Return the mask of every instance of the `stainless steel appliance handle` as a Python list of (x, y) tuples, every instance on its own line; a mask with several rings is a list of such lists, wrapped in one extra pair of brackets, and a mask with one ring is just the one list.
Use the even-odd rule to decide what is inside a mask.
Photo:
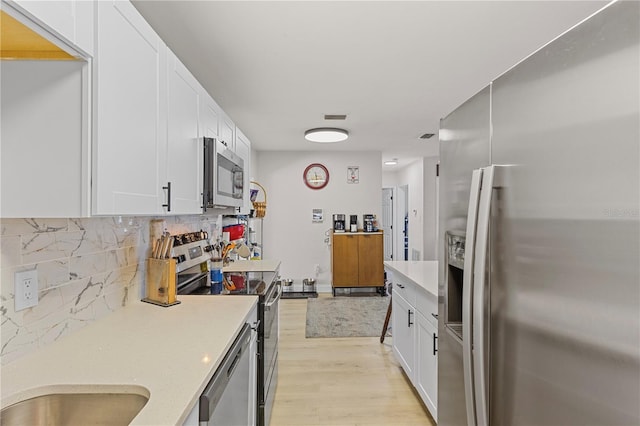
[(265, 303), (264, 309), (266, 310), (270, 310), (273, 305), (277, 303), (280, 299), (282, 295), (282, 287), (279, 285), (277, 285), (277, 294), (275, 298), (271, 301), (267, 303)]
[(486, 269), (487, 262), (492, 193), (494, 184), (495, 166), (484, 167), (483, 172), (477, 218), (474, 268), (473, 307), (473, 366), (475, 390), (476, 420), (478, 426), (488, 426), (488, 413), (487, 398), (488, 388), (486, 378), (488, 356), (486, 348), (487, 341), (486, 322), (487, 307), (488, 303), (486, 299), (487, 294)]
[(465, 401), (467, 417), (467, 424), (470, 426), (476, 426), (476, 411), (475, 407), (472, 344), (472, 301), (474, 278), (474, 273), (475, 240), (478, 210), (478, 205), (483, 172), (481, 168), (473, 171), (471, 181), (466, 234), (463, 283), (462, 320), (463, 362), (465, 397)]

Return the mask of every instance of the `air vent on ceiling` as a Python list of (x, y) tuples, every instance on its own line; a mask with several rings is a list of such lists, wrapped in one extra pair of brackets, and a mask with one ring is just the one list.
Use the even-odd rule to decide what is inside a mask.
[(420, 139), (429, 139), (434, 136), (434, 133), (426, 133), (421, 136), (420, 135)]
[(344, 120), (346, 119), (346, 115), (344, 114), (325, 114), (324, 117), (325, 120)]

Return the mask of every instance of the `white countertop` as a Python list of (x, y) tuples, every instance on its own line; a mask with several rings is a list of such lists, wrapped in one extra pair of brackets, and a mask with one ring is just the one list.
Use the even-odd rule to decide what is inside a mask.
[(347, 235), (345, 236), (354, 235), (372, 235), (381, 234), (384, 232), (380, 231), (375, 231), (367, 232), (363, 231), (353, 232), (346, 231), (342, 232), (335, 232), (334, 230), (333, 234), (334, 236)]
[(240, 260), (229, 263), (229, 265), (223, 267), (223, 272), (274, 272), (278, 270), (281, 262), (278, 260)]
[(138, 425), (169, 425), (182, 424), (196, 403), (199, 396), (221, 362), (257, 301), (255, 296), (227, 297), (179, 296), (181, 304), (169, 307), (162, 307), (138, 301), (60, 340), (1, 367), (2, 408), (27, 398), (58, 391), (67, 392), (75, 390), (80, 392), (101, 391), (138, 393), (149, 396), (149, 400), (131, 424)]
[(385, 261), (384, 266), (393, 272), (398, 273), (420, 286), (437, 298), (438, 296), (438, 261)]

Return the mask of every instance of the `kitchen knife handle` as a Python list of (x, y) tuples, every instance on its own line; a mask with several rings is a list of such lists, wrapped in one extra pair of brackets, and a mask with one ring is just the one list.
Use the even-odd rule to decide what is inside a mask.
[(166, 204), (162, 204), (162, 207), (166, 207), (167, 208), (167, 212), (170, 212), (171, 210), (171, 182), (167, 182), (167, 186), (163, 186), (162, 189), (166, 189), (167, 191), (167, 202)]

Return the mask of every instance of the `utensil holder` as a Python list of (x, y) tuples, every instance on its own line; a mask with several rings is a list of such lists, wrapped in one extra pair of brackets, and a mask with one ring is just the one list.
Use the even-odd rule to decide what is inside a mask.
[(142, 301), (166, 307), (181, 303), (176, 298), (176, 263), (175, 259), (163, 259), (147, 258), (146, 288), (146, 296)]

